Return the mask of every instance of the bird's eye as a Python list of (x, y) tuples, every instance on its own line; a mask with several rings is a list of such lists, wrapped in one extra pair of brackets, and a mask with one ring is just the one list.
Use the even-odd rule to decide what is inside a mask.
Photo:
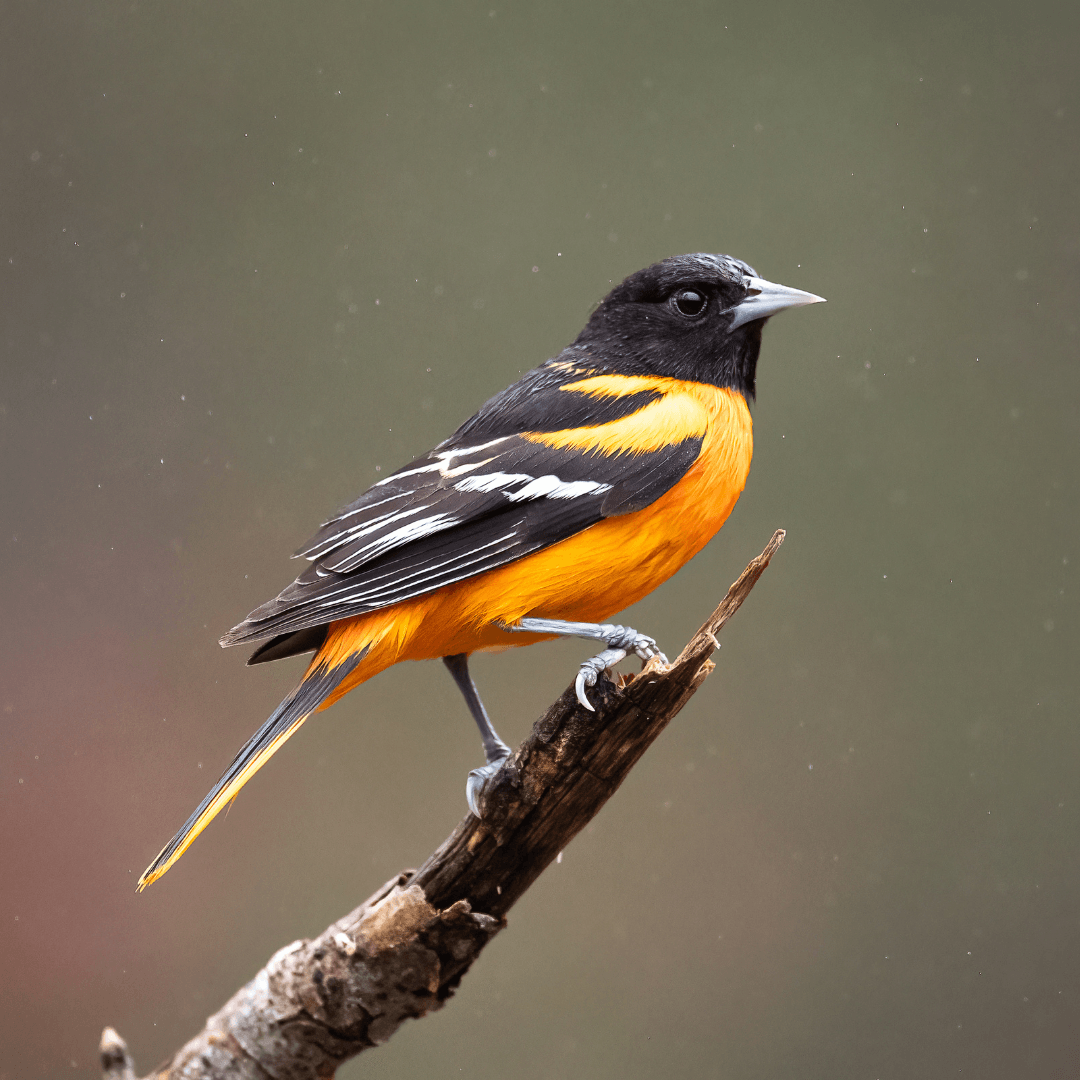
[(706, 297), (695, 290), (685, 289), (673, 294), (672, 303), (679, 313), (687, 317), (697, 317), (706, 309)]

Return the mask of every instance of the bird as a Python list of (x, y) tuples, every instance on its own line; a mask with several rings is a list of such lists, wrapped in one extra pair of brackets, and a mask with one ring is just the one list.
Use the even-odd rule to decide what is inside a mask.
[(574, 342), (495, 396), (437, 447), (377, 482), (335, 514), (293, 555), (310, 563), (297, 579), (219, 639), (223, 647), (260, 642), (247, 663), (254, 665), (314, 652), (302, 680), (242, 748), (208, 794), (138, 880), (139, 892), (162, 876), (261, 767), (310, 717), (393, 664), (406, 660), (443, 659), (479, 729), (486, 763), (468, 774), (465, 796), (472, 814), (482, 817), (484, 786), (511, 754), (493, 727), (468, 670), (469, 654), (571, 636), (599, 641), (604, 649), (581, 664), (574, 681), (577, 700), (592, 711), (588, 693), (600, 675), (631, 653), (645, 660), (662, 655), (654, 638), (606, 620), (654, 590), (701, 550), (725, 523), (744, 487), (752, 458), (751, 404), (764, 323), (783, 309), (824, 302), (820, 296), (764, 280), (748, 263), (724, 254), (695, 253), (666, 258), (627, 277), (598, 304)]

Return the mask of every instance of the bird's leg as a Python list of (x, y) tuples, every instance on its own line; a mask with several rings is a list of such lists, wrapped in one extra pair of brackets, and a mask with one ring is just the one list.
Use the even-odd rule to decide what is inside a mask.
[(470, 811), (480, 819), (479, 797), (485, 783), (495, 774), (510, 755), (510, 749), (500, 738), (493, 727), (468, 671), (468, 655), (464, 653), (443, 657), (443, 661), (457, 684), (479, 729), (486, 759), (486, 766), (470, 771), (466, 787), (467, 799)]
[(654, 639), (631, 628), (618, 625), (586, 623), (523, 617), (517, 624), (505, 627), (508, 631), (542, 633), (587, 638), (603, 641), (609, 648), (582, 663), (575, 682), (575, 689), (578, 700), (587, 710), (595, 711), (586, 694), (586, 687), (595, 685), (599, 674), (618, 663), (632, 651), (644, 661), (657, 656), (667, 665), (667, 659), (658, 648)]

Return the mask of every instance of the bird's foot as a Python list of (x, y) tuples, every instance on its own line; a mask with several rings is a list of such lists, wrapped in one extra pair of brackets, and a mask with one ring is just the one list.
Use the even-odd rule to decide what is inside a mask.
[(484, 788), (500, 769), (510, 756), (510, 751), (506, 747), (506, 752), (500, 756), (488, 761), (485, 766), (471, 770), (467, 777), (466, 793), (469, 809), (475, 817), (482, 820), (481, 804)]
[(575, 682), (575, 693), (580, 704), (590, 711), (595, 711), (586, 694), (586, 687), (594, 687), (600, 674), (618, 663), (632, 652), (646, 662), (653, 657), (658, 657), (667, 665), (667, 658), (659, 649), (654, 639), (631, 628), (612, 624), (602, 624), (597, 627), (597, 636), (610, 647), (582, 664)]
[(580, 637), (603, 641), (609, 647), (582, 664), (575, 682), (575, 691), (579, 703), (590, 711), (595, 711), (586, 694), (586, 687), (595, 685), (600, 674), (618, 663), (632, 652), (646, 662), (653, 657), (659, 657), (665, 665), (669, 663), (654, 639), (631, 628), (620, 625), (585, 623), (525, 617), (516, 624), (504, 627), (509, 631), (551, 634)]

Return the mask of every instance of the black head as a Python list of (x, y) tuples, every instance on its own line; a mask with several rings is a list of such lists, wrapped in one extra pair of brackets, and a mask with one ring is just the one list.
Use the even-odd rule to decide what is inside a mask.
[(786, 307), (821, 302), (821, 297), (764, 281), (747, 263), (723, 254), (689, 254), (666, 259), (628, 277), (603, 300), (574, 344), (588, 352), (591, 361), (606, 369), (626, 374), (651, 374), (733, 388), (752, 399), (763, 324), (768, 317)]

